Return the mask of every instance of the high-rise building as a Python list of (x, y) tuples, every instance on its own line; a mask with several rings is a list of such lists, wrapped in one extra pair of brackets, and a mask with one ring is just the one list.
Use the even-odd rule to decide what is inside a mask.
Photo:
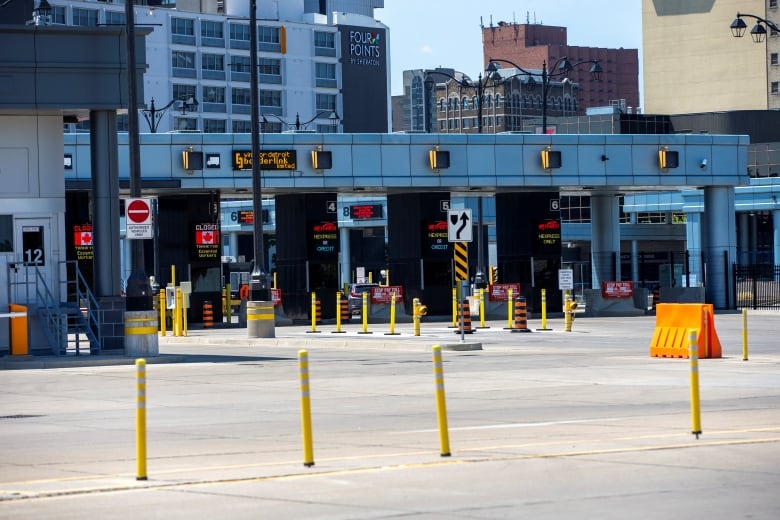
[(642, 0), (644, 88), (644, 106), (646, 113), (675, 114), (738, 110), (763, 110), (780, 108), (780, 34), (768, 28), (765, 43), (758, 45), (751, 41), (750, 31), (756, 20), (745, 16), (747, 30), (743, 38), (733, 38), (729, 28), (737, 13), (748, 13), (780, 23), (777, 0), (712, 0), (692, 2), (680, 2), (676, 0)]
[[(384, 7), (384, 0), (275, 0), (257, 2), (259, 97), (262, 132), (308, 129), (320, 132), (387, 132), (389, 128), (388, 108), (390, 99), (389, 50), (386, 27), (374, 18), (374, 9)], [(138, 30), (151, 31), (146, 37), (146, 60), (148, 67), (144, 76), (144, 98), (138, 100), (146, 106), (140, 125), (141, 132), (194, 131), (222, 133), (250, 131), (249, 0), (178, 0), (171, 9), (172, 2), (163, 0), (136, 0), (135, 23)], [(53, 24), (74, 26), (126, 25), (123, 2), (98, 0), (50, 0)], [(83, 121), (67, 130), (87, 130), (89, 122)], [(121, 129), (126, 120), (120, 116), (118, 121)]]
[[(576, 67), (568, 73), (568, 78), (579, 86), (578, 114), (585, 114), (586, 108), (614, 105), (626, 111), (637, 111), (639, 107), (639, 70), (637, 49), (612, 49), (569, 45), (567, 39), (567, 28), (531, 23), (502, 22), (482, 28), (484, 63), (485, 67), (493, 59), (509, 60), (518, 66), (530, 70), (539, 70), (545, 63), (551, 73), (557, 73), (555, 66), (564, 56), (571, 64), (591, 60), (598, 60), (603, 71), (599, 80), (592, 78), (586, 65)], [(557, 82), (564, 78), (558, 77)]]

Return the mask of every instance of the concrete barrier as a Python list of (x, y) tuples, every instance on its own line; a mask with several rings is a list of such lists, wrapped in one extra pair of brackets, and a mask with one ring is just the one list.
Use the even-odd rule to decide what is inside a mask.
[(125, 311), (124, 316), (125, 355), (135, 357), (150, 357), (159, 355), (158, 336), (158, 316), (157, 311), (152, 310), (148, 311)]
[(246, 308), (247, 331), (249, 338), (275, 338), (275, 322), (274, 301), (248, 301)]

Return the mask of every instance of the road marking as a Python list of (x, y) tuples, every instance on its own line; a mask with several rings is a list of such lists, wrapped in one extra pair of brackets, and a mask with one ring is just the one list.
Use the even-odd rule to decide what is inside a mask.
[[(708, 441), (696, 440), (671, 444), (595, 449), (589, 450), (555, 451), (526, 454), (457, 458), (457, 453), (464, 453), (502, 448), (525, 447), (530, 445), (513, 445), (463, 448), (455, 451), (456, 458), (427, 461), (418, 463), (394, 464), (324, 471), (308, 470), (304, 472), (275, 475), (242, 477), (223, 479), (206, 479), (177, 482), (131, 481), (133, 483), (70, 489), (37, 491), (27, 491), (0, 489), (0, 502), (102, 493), (156, 489), (170, 489), (214, 485), (224, 485), (257, 482), (326, 477), (384, 471), (392, 471), (459, 464), (574, 457), (626, 453), (634, 453), (691, 448), (780, 443), (780, 437), (771, 437), (764, 439), (729, 439)], [(405, 456), (412, 454), (432, 455), (433, 451), (417, 452), (329, 458), (328, 461), (371, 459)], [(71, 482), (79, 479), (72, 477), (68, 478), (20, 482), (5, 482), (4, 486), (44, 483)], [(288, 463), (202, 467), (196, 468), (203, 472), (235, 468), (268, 466)], [(88, 480), (125, 478), (130, 479), (133, 475), (127, 474), (82, 476), (80, 480)], [(742, 433), (778, 431), (780, 427), (767, 427), (755, 429), (724, 431), (718, 433)], [(166, 474), (195, 470), (191, 468), (187, 470), (169, 470), (155, 474)], [(594, 439), (580, 442), (604, 442), (615, 439)], [(575, 441), (558, 441), (569, 444)], [(676, 433), (667, 437), (681, 436)], [(632, 439), (641, 439), (641, 435)]]

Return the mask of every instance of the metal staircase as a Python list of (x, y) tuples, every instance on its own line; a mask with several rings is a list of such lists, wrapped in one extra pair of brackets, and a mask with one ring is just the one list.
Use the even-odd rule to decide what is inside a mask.
[(57, 301), (40, 268), (33, 264), (15, 264), (11, 267), (14, 272), (14, 277), (9, 279), (10, 284), (23, 286), (24, 302), (19, 302), (28, 305), (29, 316), (38, 318), (41, 330), (51, 348), (51, 353), (57, 355), (72, 355), (99, 354), (102, 348), (101, 335), (101, 314), (98, 302), (88, 286), (75, 261), (59, 262), (65, 266), (66, 278), (60, 283), (63, 288), (62, 296), (66, 297), (64, 301)]

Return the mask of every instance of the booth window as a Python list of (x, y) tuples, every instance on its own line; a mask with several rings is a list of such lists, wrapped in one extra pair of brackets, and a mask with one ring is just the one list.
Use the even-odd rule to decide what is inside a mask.
[(13, 219), (12, 215), (0, 215), (0, 252), (13, 252)]

